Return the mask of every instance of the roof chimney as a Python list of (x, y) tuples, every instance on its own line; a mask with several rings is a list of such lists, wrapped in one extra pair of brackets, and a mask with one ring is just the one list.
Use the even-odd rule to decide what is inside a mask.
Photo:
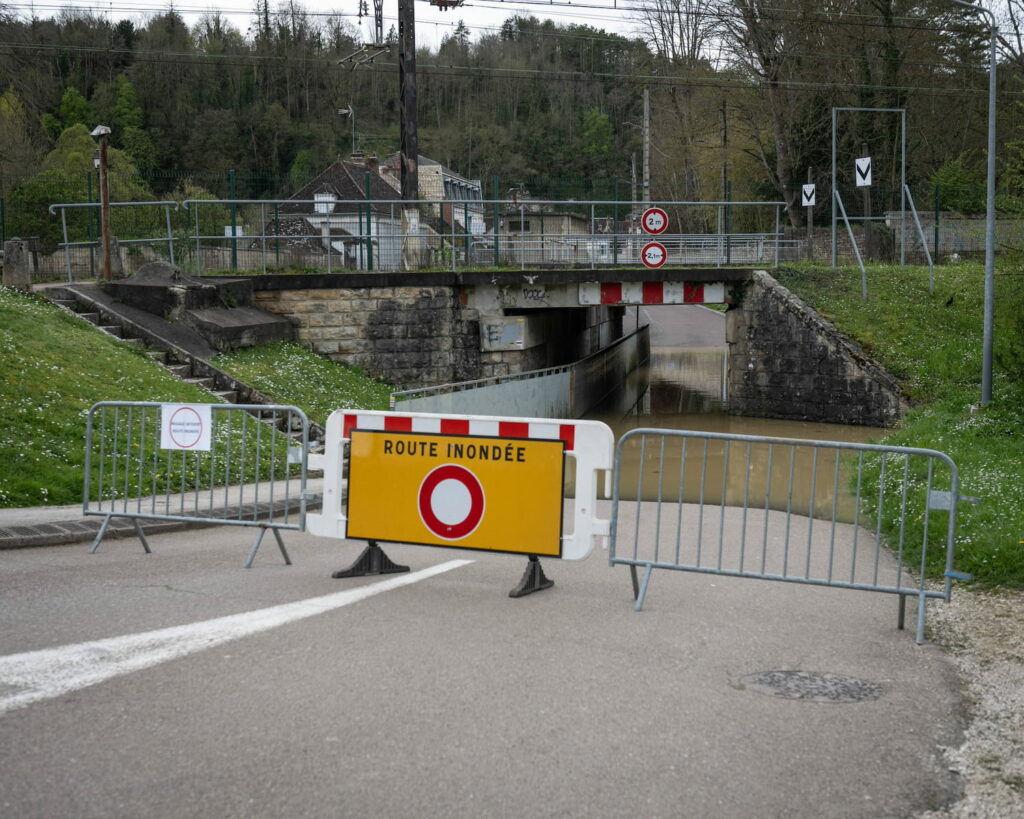
[(369, 154), (366, 159), (366, 165), (369, 170), (375, 173), (379, 173), (379, 160), (376, 154)]

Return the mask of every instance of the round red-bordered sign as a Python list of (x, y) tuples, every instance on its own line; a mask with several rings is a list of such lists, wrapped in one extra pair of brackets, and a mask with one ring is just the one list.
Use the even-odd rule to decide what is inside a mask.
[[(168, 424), (168, 434), (176, 446), (182, 449), (188, 449), (193, 447), (203, 438), (203, 426), (202, 419), (197, 411), (190, 407), (180, 407), (171, 414)], [(177, 428), (187, 423), (196, 425), (193, 429), (184, 430)], [(181, 414), (188, 413), (191, 417)]]
[(421, 519), (426, 527), (436, 536), (446, 540), (458, 540), (466, 537), (476, 530), (483, 518), (485, 507), (485, 498), (483, 488), (478, 478), (467, 468), (454, 464), (445, 464), (430, 471), (421, 483), (418, 493), (418, 507)]
[(668, 255), (665, 246), (658, 242), (651, 242), (644, 246), (641, 252), (641, 260), (644, 265), (649, 268), (660, 268), (667, 260)]
[(641, 217), (641, 226), (648, 234), (657, 235), (663, 233), (668, 227), (668, 213), (659, 207), (651, 207), (644, 211)]

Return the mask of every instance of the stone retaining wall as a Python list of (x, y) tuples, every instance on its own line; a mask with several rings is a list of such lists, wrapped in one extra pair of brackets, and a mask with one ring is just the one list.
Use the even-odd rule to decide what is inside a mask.
[(756, 270), (736, 306), (727, 313), (726, 336), (729, 347), (728, 397), (731, 414), (823, 422), (891, 427), (898, 423), (907, 408), (897, 381), (874, 362), (861, 349), (769, 275)]
[(458, 297), (450, 287), (396, 287), (339, 288), (282, 290), (259, 290), (254, 293), (254, 304), (263, 309), (286, 316), (293, 322), (297, 341), (334, 360), (360, 368), (373, 377), (386, 379), (403, 387), (424, 386), (480, 377), (479, 324), (474, 312), (461, 307)]
[(254, 306), (290, 318), (298, 341), (316, 352), (407, 389), (513, 374), (575, 361), (611, 343), (622, 335), (622, 308), (594, 307), (570, 311), (553, 325), (544, 343), (524, 349), (481, 352), (480, 311), (464, 306), (458, 287), (415, 284), (344, 288), (328, 286), (341, 277), (322, 276), (319, 282), (302, 281), (302, 286), (287, 286), (298, 277), (276, 276), (253, 280), (259, 284), (252, 296)]

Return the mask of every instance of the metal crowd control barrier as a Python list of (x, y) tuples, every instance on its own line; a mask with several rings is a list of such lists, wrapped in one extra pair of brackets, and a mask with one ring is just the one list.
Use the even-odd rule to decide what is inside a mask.
[(177, 521), (255, 527), (259, 529), (244, 567), (250, 568), (266, 532), (272, 530), (286, 565), (291, 563), (279, 530), (305, 529), (309, 422), (302, 410), (292, 406), (218, 404), (181, 405), (153, 402), (97, 402), (87, 415), (82, 514), (105, 518), (89, 551), (96, 552), (113, 518), (130, 518), (146, 552), (151, 552), (139, 520)]
[[(899, 596), (898, 628), (903, 628), (907, 596), (919, 598), (916, 640), (923, 643), (926, 599), (934, 597), (950, 600), (952, 578), (966, 578), (953, 570), (958, 501), (973, 500), (959, 495), (958, 470), (947, 455), (933, 450), (826, 441), (814, 441), (677, 430), (635, 429), (622, 436), (616, 449), (609, 563), (631, 566), (636, 611), (642, 609), (653, 569), (668, 569), (891, 593)], [(945, 586), (938, 591), (925, 586), (928, 567), (945, 569)], [(646, 569), (638, 584), (637, 568)]]

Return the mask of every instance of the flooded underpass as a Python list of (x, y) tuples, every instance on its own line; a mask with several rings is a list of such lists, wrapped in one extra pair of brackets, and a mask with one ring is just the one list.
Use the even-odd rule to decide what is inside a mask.
[[(637, 438), (624, 448), (619, 481), (625, 495), (646, 500), (669, 499), (698, 504), (765, 507), (805, 515), (813, 504), (815, 516), (852, 522), (862, 504), (855, 477), (862, 467), (862, 455), (845, 451), (806, 447), (786, 447), (750, 441), (659, 439), (656, 450), (642, 446)], [(634, 372), (619, 394), (586, 417), (609, 424), (618, 440), (631, 430), (644, 428), (858, 444), (879, 442), (888, 431), (882, 428), (737, 416), (728, 413), (727, 356), (723, 313), (697, 306), (648, 306), (630, 312), (633, 323), (650, 324), (652, 349), (648, 364)]]

